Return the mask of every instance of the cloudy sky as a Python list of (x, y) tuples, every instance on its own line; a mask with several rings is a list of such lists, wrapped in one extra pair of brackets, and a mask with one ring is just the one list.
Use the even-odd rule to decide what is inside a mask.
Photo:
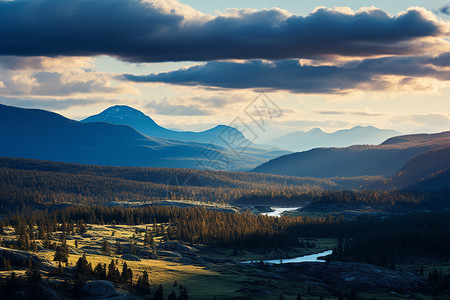
[[(261, 142), (284, 133), (318, 127), (329, 132), (358, 125), (371, 125), (407, 133), (450, 130), (450, 2), (433, 0), (424, 1), (384, 0), (371, 2), (354, 0), (301, 1), (291, 0), (277, 1), (263, 0), (247, 1), (153, 0), (145, 1), (123, 0), (0, 0), (0, 103), (17, 106), (47, 109), (75, 119), (81, 119), (117, 104), (129, 105), (145, 112), (163, 127), (202, 131), (217, 124), (230, 124), (238, 119), (258, 128)], [(252, 123), (256, 119), (248, 113), (248, 107), (257, 103), (262, 96), (283, 113), (265, 120), (264, 125)]]

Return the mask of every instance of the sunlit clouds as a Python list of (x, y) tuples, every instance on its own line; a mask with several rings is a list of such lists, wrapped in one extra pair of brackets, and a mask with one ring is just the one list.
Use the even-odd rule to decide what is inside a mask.
[(41, 108), (59, 112), (69, 117), (81, 119), (115, 104), (130, 105), (151, 116), (159, 124), (180, 129), (201, 130), (219, 124), (229, 124), (259, 93), (266, 93), (285, 113), (282, 119), (272, 120), (267, 128), (267, 136), (320, 127), (328, 132), (357, 125), (372, 125), (404, 132), (433, 131), (448, 129), (450, 86), (450, 23), (442, 18), (448, 14), (448, 6), (437, 7), (433, 11), (420, 7), (406, 7), (396, 14), (371, 6), (358, 9), (320, 6), (301, 16), (283, 8), (247, 9), (232, 8), (214, 13), (205, 13), (177, 0), (90, 0), (82, 1), (60, 0), (15, 0), (0, 2), (0, 103), (25, 107)]

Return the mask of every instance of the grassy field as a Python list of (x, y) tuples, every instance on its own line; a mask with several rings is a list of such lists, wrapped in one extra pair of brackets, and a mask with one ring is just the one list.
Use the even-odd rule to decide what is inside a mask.
[[(188, 288), (190, 299), (197, 299), (231, 299), (279, 299), (281, 293), (285, 299), (296, 299), (298, 294), (302, 294), (302, 299), (338, 299), (333, 292), (325, 285), (305, 281), (293, 282), (268, 272), (263, 268), (256, 265), (238, 264), (239, 261), (296, 257), (320, 252), (331, 249), (337, 244), (335, 239), (309, 239), (302, 242), (310, 247), (299, 247), (283, 250), (270, 249), (257, 251), (226, 249), (209, 245), (193, 245), (192, 249), (197, 250), (200, 263), (186, 261), (184, 257), (174, 257), (158, 256), (154, 258), (143, 258), (139, 261), (126, 261), (128, 266), (132, 269), (134, 283), (144, 270), (150, 274), (151, 296), (159, 285), (163, 286), (165, 298), (173, 291), (177, 291), (180, 284)], [(66, 236), (70, 252), (67, 270), (75, 266), (77, 261), (85, 253), (88, 261), (94, 266), (100, 263), (108, 265), (112, 259), (118, 262), (116, 265), (120, 271), (125, 260), (121, 258), (122, 254), (115, 251), (115, 243), (119, 242), (125, 245), (132, 240), (136, 245), (136, 250), (141, 252), (145, 251), (154, 252), (149, 245), (143, 246), (145, 230), (153, 231), (153, 224), (135, 226), (117, 225), (87, 225), (87, 233)], [(414, 263), (406, 263), (399, 267), (414, 271), (422, 265), (426, 265), (425, 272), (439, 266), (440, 262), (421, 261), (417, 259)], [(385, 293), (381, 294), (359, 293), (360, 299), (405, 299), (405, 295)], [(57, 263), (52, 260), (56, 251), (40, 248), (36, 253), (39, 257), (50, 262), (56, 267)], [(4, 242), (16, 238), (12, 228), (5, 228)], [(105, 240), (110, 244), (110, 254), (104, 253), (101, 248)], [(160, 248), (161, 236), (155, 236), (156, 254)], [(52, 235), (52, 241), (60, 241), (62, 237), (60, 232)], [(133, 295), (132, 299), (148, 299), (148, 295)], [(118, 289), (127, 294), (126, 287), (116, 283)], [(419, 294), (413, 296), (417, 299), (433, 299)], [(445, 267), (441, 266), (446, 272), (450, 271), (450, 261)], [(210, 263), (204, 261), (225, 260), (220, 263)], [(16, 273), (23, 275), (25, 270), (15, 269)], [(12, 271), (5, 271), (0, 274), (7, 275)], [(38, 245), (43, 242), (37, 239)], [(77, 240), (78, 247), (74, 246)], [(48, 274), (43, 274), (46, 279)], [(178, 286), (173, 286), (176, 281)]]

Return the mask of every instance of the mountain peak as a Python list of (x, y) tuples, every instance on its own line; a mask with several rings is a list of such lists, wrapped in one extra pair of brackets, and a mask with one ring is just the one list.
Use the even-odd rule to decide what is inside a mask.
[(314, 128), (310, 130), (307, 132), (313, 134), (324, 133), (320, 128)]
[(162, 130), (162, 128), (154, 122), (151, 118), (140, 111), (131, 107), (124, 105), (116, 105), (108, 108), (96, 115), (91, 116), (81, 121), (84, 122), (105, 122), (118, 125), (128, 125), (147, 135), (151, 132), (158, 130)]
[(151, 118), (147, 116), (142, 112), (129, 106), (123, 105), (116, 105), (110, 107), (106, 109), (98, 115), (105, 115), (121, 117), (131, 117), (131, 116), (143, 118), (144, 117)]

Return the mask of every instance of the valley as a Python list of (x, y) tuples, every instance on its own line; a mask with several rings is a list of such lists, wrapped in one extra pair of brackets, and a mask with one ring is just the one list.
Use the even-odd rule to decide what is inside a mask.
[(441, 0), (391, 1), (301, 1), (97, 0), (0, 0), (0, 300), (433, 300), (450, 300), (450, 2)]
[[(183, 299), (402, 299), (412, 297), (418, 299), (446, 299), (449, 292), (450, 257), (446, 251), (449, 239), (450, 185), (446, 177), (450, 166), (447, 153), (450, 137), (448, 133), (392, 137), (378, 146), (360, 145), (343, 148), (322, 148), (286, 155), (278, 150), (254, 145), (232, 162), (242, 167), (256, 157), (263, 163), (249, 172), (237, 172), (234, 167), (216, 170), (194, 167), (175, 153), (189, 153), (195, 161), (206, 148), (229, 158), (226, 145), (204, 143), (200, 140), (188, 141), (193, 133), (182, 133), (179, 140), (147, 136), (114, 118), (115, 125), (95, 119), (76, 122), (51, 113), (0, 106), (5, 116), (15, 113), (21, 117), (2, 121), (18, 125), (22, 117), (34, 118), (39, 125), (29, 133), (23, 128), (13, 133), (4, 131), (6, 138), (1, 141), (0, 158), (0, 296), (13, 299), (19, 292), (26, 298), (38, 296), (47, 299)], [(117, 107), (112, 112), (124, 111), (136, 117), (147, 127), (152, 119), (127, 107)], [(197, 138), (218, 139), (213, 130), (196, 134)], [(166, 132), (154, 122), (154, 130)]]

